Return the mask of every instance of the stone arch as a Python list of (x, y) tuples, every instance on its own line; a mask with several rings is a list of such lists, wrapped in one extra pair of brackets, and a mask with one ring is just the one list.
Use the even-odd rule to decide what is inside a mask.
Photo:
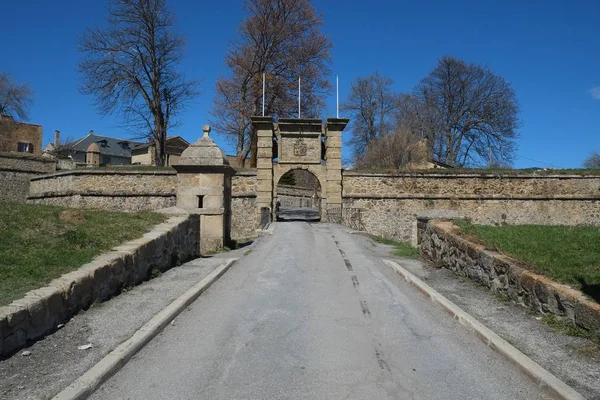
[[(275, 124), (272, 117), (252, 117), (252, 124), (257, 133), (257, 171), (256, 198), (257, 220), (262, 223), (266, 213), (270, 212), (274, 216), (274, 200), (277, 195), (277, 185), (282, 176), (289, 171), (296, 169), (306, 170), (316, 177), (321, 187), (321, 220), (327, 220), (327, 207), (342, 208), (341, 141), (341, 134), (349, 119), (329, 118), (324, 126), (320, 119), (279, 119)], [(272, 145), (275, 137), (277, 141), (277, 146)]]
[(272, 196), (273, 202), (277, 195), (277, 187), (281, 178), (289, 171), (298, 170), (304, 170), (309, 172), (316, 177), (321, 189), (320, 197), (320, 211), (322, 220), (326, 219), (326, 213), (328, 201), (327, 200), (327, 171), (325, 167), (321, 165), (301, 164), (281, 164), (273, 163), (273, 185)]

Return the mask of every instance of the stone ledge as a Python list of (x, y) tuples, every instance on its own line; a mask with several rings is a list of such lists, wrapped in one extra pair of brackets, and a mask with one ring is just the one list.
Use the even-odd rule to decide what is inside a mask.
[(458, 227), (448, 220), (431, 220), (425, 223), (425, 219), (421, 219), (419, 229), (420, 248), (421, 254), (438, 265), (464, 274), (471, 279), (487, 287), (508, 297), (519, 304), (538, 313), (555, 315), (567, 318), (580, 327), (600, 334), (600, 305), (588, 299), (583, 293), (566, 285), (557, 283), (546, 277), (535, 273), (521, 267), (511, 258), (493, 251), (486, 250), (483, 245), (475, 243), (459, 235)]
[(472, 178), (483, 179), (555, 179), (563, 180), (572, 179), (600, 179), (600, 175), (580, 175), (572, 174), (566, 175), (555, 174), (551, 175), (535, 174), (504, 174), (482, 173), (442, 173), (420, 172), (379, 173), (375, 172), (371, 173), (367, 172), (357, 172), (346, 170), (342, 170), (343, 176), (356, 177), (372, 177), (395, 178), (435, 178), (444, 179), (463, 178), (468, 179)]
[(508, 195), (492, 194), (470, 195), (442, 195), (420, 194), (411, 194), (407, 193), (401, 194), (365, 194), (356, 193), (352, 194), (342, 194), (343, 199), (380, 199), (403, 200), (471, 200), (475, 201), (492, 200), (541, 200), (539, 201), (550, 200), (577, 201), (595, 201), (600, 200), (600, 195), (555, 195), (551, 196), (545, 195)]
[(179, 263), (199, 256), (200, 224), (198, 215), (171, 217), (167, 222), (157, 225), (153, 230), (142, 237), (126, 243), (96, 257), (89, 263), (52, 281), (45, 287), (28, 292), (23, 298), (14, 301), (8, 306), (0, 307), (0, 358), (8, 356), (23, 347), (55, 330), (58, 324), (65, 322), (80, 310), (89, 307), (95, 300), (105, 300), (119, 293), (123, 287), (135, 285), (147, 279), (154, 268), (165, 271)]
[(58, 191), (54, 192), (50, 191), (39, 194), (28, 195), (27, 198), (29, 200), (42, 199), (58, 197), (80, 196), (87, 197), (176, 197), (176, 191), (160, 192), (142, 192), (120, 191), (102, 191), (88, 190), (86, 191)]
[(53, 173), (38, 177), (32, 178), (33, 181), (46, 179), (50, 179), (56, 177), (66, 176), (73, 175), (176, 175), (176, 170), (168, 170), (164, 171), (158, 170), (105, 170), (83, 169), (81, 170), (76, 170)]

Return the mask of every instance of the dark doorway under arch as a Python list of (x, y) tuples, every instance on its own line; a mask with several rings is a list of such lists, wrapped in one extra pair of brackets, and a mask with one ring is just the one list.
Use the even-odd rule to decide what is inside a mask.
[[(276, 207), (276, 217), (278, 221), (320, 221), (321, 215), (321, 186), (318, 178), (312, 173), (303, 169), (292, 169), (284, 174), (277, 183), (275, 203)], [(276, 206), (279, 201), (279, 207)]]

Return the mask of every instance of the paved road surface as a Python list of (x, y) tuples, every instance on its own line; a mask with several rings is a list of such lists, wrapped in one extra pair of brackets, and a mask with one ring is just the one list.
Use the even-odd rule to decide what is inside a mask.
[(514, 367), (475, 338), (413, 288), (401, 280), (371, 252), (367, 240), (335, 225), (295, 222), (276, 224), (275, 234), (261, 240), (250, 254), (242, 259), (198, 300), (94, 395), (93, 399), (538, 399), (549, 398)]
[(299, 208), (288, 208), (286, 209), (282, 208), (277, 214), (277, 219), (280, 221), (305, 221), (314, 222), (320, 220), (320, 210), (317, 208), (297, 207)]

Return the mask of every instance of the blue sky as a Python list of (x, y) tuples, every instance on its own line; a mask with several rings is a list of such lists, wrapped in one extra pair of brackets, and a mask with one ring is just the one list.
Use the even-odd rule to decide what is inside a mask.
[[(487, 66), (512, 84), (521, 105), (521, 122), (518, 156), (514, 166), (520, 168), (533, 166), (571, 168), (579, 167), (591, 150), (600, 150), (600, 1), (570, 1), (433, 1), (403, 2), (392, 0), (313, 0), (313, 5), (323, 15), (325, 32), (334, 43), (331, 82), (335, 85), (335, 74), (339, 75), (341, 100), (347, 95), (350, 83), (358, 76), (366, 76), (377, 70), (393, 79), (396, 91), (408, 91), (433, 68), (442, 55), (451, 55)], [(30, 114), (30, 122), (43, 125), (44, 145), (52, 140), (54, 129), (60, 130), (63, 138), (84, 136), (91, 129), (100, 134), (126, 138), (128, 134), (115, 117), (101, 117), (93, 106), (93, 99), (78, 93), (77, 65), (81, 57), (77, 50), (77, 41), (87, 25), (102, 23), (105, 12), (105, 1), (58, 0), (50, 1), (4, 1), (2, 5), (3, 22), (0, 26), (0, 70), (8, 72), (19, 82), (29, 82), (35, 94), (35, 103)], [(202, 93), (181, 116), (183, 123), (169, 134), (179, 134), (191, 142), (201, 135), (201, 126), (207, 123), (217, 77), (227, 74), (224, 63), (229, 41), (235, 37), (237, 27), (244, 17), (240, 0), (203, 1), (171, 0), (171, 7), (177, 17), (177, 27), (188, 39), (187, 58), (181, 67), (188, 77), (200, 80)], [(331, 94), (325, 114), (335, 117), (335, 93)], [(215, 140), (228, 152), (232, 149), (222, 137)]]

